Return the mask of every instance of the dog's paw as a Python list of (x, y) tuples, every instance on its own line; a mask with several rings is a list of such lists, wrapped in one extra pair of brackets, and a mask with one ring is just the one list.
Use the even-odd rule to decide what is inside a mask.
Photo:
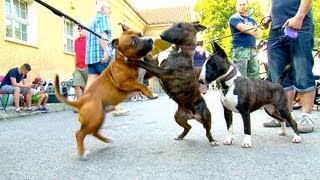
[(89, 151), (84, 151), (84, 153), (82, 154), (78, 154), (78, 159), (82, 161), (86, 161), (88, 158)]
[(212, 145), (210, 146), (219, 146), (219, 145), (218, 141), (214, 140), (208, 144)]
[(107, 138), (105, 142), (106, 143), (112, 143), (113, 141), (113, 139)]
[(292, 139), (292, 143), (300, 143), (301, 141), (301, 137), (298, 135), (294, 134), (294, 138)]
[(227, 139), (223, 141), (223, 144), (226, 145), (232, 145), (233, 141), (232, 137), (231, 139), (227, 138)]
[(288, 136), (286, 132), (287, 131), (280, 131), (279, 134), (281, 136)]
[(233, 142), (233, 135), (232, 134), (228, 134), (226, 138), (223, 142), (224, 145), (231, 145)]
[(153, 99), (157, 99), (158, 97), (159, 96), (150, 95), (152, 96), (147, 96), (149, 100), (150, 98), (152, 100)]
[(252, 147), (251, 138), (251, 136), (249, 135), (245, 135), (244, 139), (242, 143), (242, 147), (244, 148), (248, 148)]

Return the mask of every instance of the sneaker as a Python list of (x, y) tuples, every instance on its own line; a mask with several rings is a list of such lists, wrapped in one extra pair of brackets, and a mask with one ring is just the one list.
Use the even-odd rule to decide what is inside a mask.
[(38, 108), (36, 109), (34, 110), (36, 111), (40, 111), (38, 112), (42, 111), (42, 108)]
[(34, 112), (35, 110), (31, 107), (26, 110), (29, 112)]
[(113, 116), (121, 116), (128, 115), (129, 110), (127, 109), (124, 110), (114, 111), (112, 113)]
[[(263, 125), (265, 127), (281, 127), (281, 126), (278, 120), (274, 119), (271, 120), (267, 122), (264, 122)], [(291, 125), (290, 124), (286, 122), (286, 127), (291, 127)]]
[(14, 111), (17, 113), (21, 113), (23, 111), (19, 108)]
[(42, 107), (41, 110), (44, 111), (48, 111), (48, 108), (46, 107)]
[(314, 123), (310, 116), (306, 115), (302, 115), (299, 121), (298, 122), (298, 131), (301, 133), (309, 133), (313, 131), (314, 129)]

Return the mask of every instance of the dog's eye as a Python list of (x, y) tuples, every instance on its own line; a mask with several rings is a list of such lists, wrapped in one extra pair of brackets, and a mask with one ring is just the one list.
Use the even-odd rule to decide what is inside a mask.
[(137, 35), (138, 37), (142, 37), (144, 36), (140, 33), (138, 33)]
[(136, 40), (132, 40), (131, 43), (131, 45), (136, 45), (137, 41)]

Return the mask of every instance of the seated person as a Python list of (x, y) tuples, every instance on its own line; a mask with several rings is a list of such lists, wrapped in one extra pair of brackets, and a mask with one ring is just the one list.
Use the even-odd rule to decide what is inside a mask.
[(32, 90), (32, 102), (36, 103), (35, 108), (36, 111), (48, 111), (48, 107), (47, 109), (46, 104), (48, 100), (49, 96), (46, 92), (47, 91), (41, 90), (41, 86), (43, 83), (43, 82), (42, 78), (38, 77), (33, 81), (33, 83), (35, 86)]
[(27, 110), (31, 112), (32, 111), (34, 111), (31, 106), (31, 89), (33, 85), (27, 81), (27, 73), (31, 71), (31, 66), (28, 64), (23, 64), (20, 68), (16, 67), (9, 70), (7, 74), (5, 76), (0, 86), (1, 91), (8, 93), (13, 94), (13, 98), (15, 107), (16, 109), (15, 111), (20, 114), (21, 110), (19, 104), (20, 98), (20, 94), (25, 94), (26, 99), (28, 108)]

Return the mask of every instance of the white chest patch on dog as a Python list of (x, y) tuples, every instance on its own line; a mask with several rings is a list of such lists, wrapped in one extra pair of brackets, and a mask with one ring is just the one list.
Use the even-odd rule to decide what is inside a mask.
[(163, 51), (160, 52), (158, 56), (158, 60), (159, 64), (157, 65), (160, 65), (163, 60), (166, 60), (171, 52), (172, 50), (173, 52), (173, 47), (172, 46), (174, 45), (171, 46), (167, 49)]
[(233, 94), (235, 86), (233, 84), (229, 89), (226, 95), (223, 94), (223, 92), (221, 92), (221, 96), (220, 99), (223, 105), (228, 109), (234, 112), (240, 113), (239, 112), (236, 107), (238, 103), (238, 95), (235, 95)]

